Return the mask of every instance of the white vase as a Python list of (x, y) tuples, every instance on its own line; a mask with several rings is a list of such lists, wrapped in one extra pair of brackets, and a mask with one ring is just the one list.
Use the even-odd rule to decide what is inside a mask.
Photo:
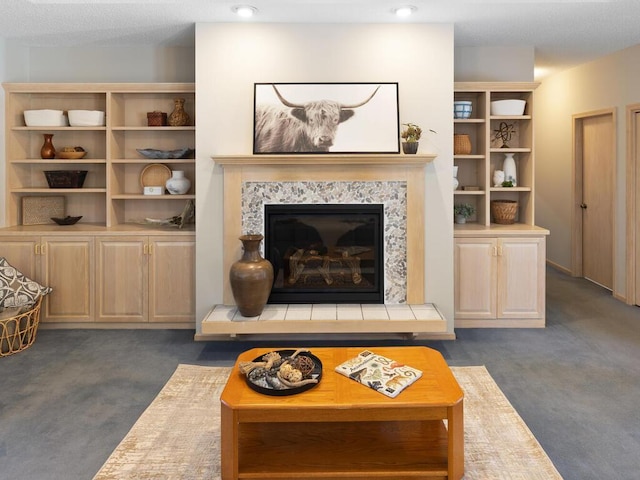
[(167, 180), (165, 185), (170, 194), (184, 194), (188, 191), (191, 186), (191, 181), (184, 176), (184, 171), (179, 171), (175, 170), (177, 171), (172, 171), (172, 177)]
[(494, 187), (501, 187), (505, 179), (505, 175), (503, 170), (495, 170), (493, 176), (493, 181)]
[(458, 166), (454, 166), (453, 169), (453, 189), (456, 190), (459, 186), (459, 182), (457, 178), (458, 170)]
[(517, 186), (517, 181), (516, 164), (514, 158), (514, 153), (505, 153), (505, 158), (503, 163), (504, 179), (506, 181), (511, 181), (513, 187)]

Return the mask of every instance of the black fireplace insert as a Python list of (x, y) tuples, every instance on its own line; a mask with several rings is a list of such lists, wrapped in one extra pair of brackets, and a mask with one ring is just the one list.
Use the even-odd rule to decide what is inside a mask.
[(265, 205), (265, 256), (274, 266), (274, 283), (268, 303), (384, 303), (383, 230), (383, 204), (287, 204), (283, 205)]

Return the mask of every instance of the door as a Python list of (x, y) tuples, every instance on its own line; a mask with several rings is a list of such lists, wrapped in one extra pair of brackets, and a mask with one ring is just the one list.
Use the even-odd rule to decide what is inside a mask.
[(497, 266), (496, 257), (497, 253), (496, 238), (456, 238), (455, 243), (454, 260), (455, 264), (454, 276), (455, 280), (454, 297), (454, 314), (456, 319), (496, 319), (496, 298)]
[(125, 236), (121, 237), (98, 237), (97, 242), (97, 309), (98, 321), (105, 322), (146, 322), (148, 311), (148, 245), (146, 236)]
[(580, 261), (575, 273), (610, 290), (613, 290), (613, 268), (614, 222), (615, 149), (615, 134), (614, 115), (612, 111), (597, 113), (579, 118), (576, 125), (576, 201), (581, 213), (575, 217), (579, 225), (573, 227), (582, 234), (575, 239), (574, 247), (580, 250), (578, 257)]
[(191, 237), (174, 237), (150, 237), (149, 248), (149, 321), (154, 322), (195, 322), (195, 239)]

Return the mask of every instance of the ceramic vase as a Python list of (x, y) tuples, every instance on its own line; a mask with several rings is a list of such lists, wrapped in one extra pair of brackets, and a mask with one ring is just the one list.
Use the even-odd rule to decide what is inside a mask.
[(264, 237), (259, 234), (252, 234), (239, 237), (244, 249), (241, 259), (232, 264), (229, 275), (231, 289), (239, 311), (243, 317), (254, 317), (261, 314), (266, 304), (272, 288), (274, 274), (272, 264), (260, 255), (259, 247)]
[(454, 166), (453, 169), (453, 189), (456, 190), (457, 190), (459, 186), (459, 182), (457, 178), (458, 170), (458, 166)]
[(176, 98), (174, 101), (174, 109), (168, 118), (167, 122), (169, 126), (184, 126), (189, 124), (190, 118), (184, 109), (185, 98)]
[(191, 186), (191, 181), (184, 176), (184, 171), (179, 171), (175, 170), (177, 171), (172, 171), (172, 177), (167, 180), (165, 186), (170, 194), (186, 194)]
[(505, 153), (505, 158), (503, 164), (504, 177), (504, 181), (511, 181), (513, 187), (517, 186), (517, 181), (516, 164), (514, 158), (514, 153)]
[(494, 187), (502, 187), (502, 183), (503, 183), (505, 179), (505, 175), (503, 170), (495, 170), (493, 176), (492, 180), (493, 180)]
[(418, 142), (402, 142), (402, 148), (404, 153), (407, 154), (416, 154), (418, 149)]
[(455, 222), (458, 224), (465, 224), (466, 222), (466, 217), (463, 215), (455, 215)]
[(40, 153), (42, 159), (51, 159), (55, 158), (56, 152), (55, 148), (52, 141), (53, 134), (43, 134), (44, 140), (43, 144), (41, 148)]

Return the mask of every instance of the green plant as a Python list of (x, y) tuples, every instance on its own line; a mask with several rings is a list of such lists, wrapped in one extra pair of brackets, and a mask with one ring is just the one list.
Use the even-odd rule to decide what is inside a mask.
[(513, 181), (509, 180), (510, 181), (503, 181), (501, 185), (503, 187), (513, 187)]
[(468, 218), (474, 214), (475, 212), (475, 208), (473, 205), (469, 204), (458, 204), (454, 205), (454, 214), (456, 215), (460, 215), (466, 218)]
[(422, 129), (418, 125), (411, 123), (402, 124), (407, 127), (402, 131), (401, 136), (407, 142), (411, 143), (416, 142), (421, 138), (422, 133)]

